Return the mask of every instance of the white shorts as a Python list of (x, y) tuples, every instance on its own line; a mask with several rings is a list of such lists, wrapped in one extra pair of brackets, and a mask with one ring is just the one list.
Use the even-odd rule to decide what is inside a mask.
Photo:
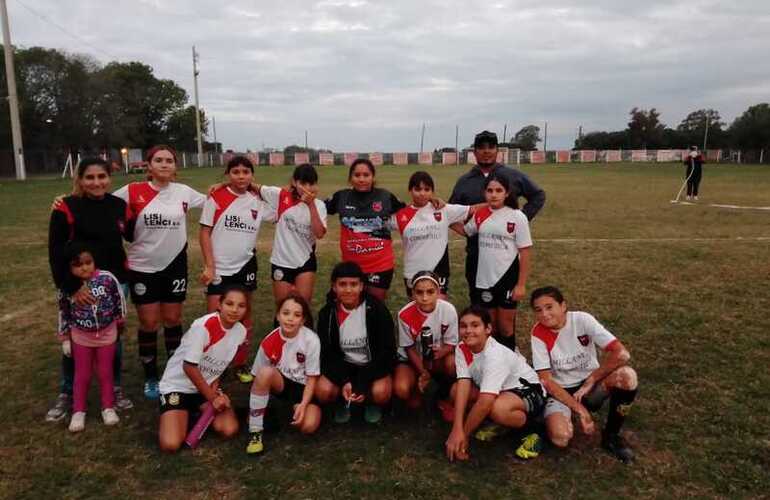
[[(604, 388), (603, 384), (599, 383), (594, 386), (590, 392), (583, 397), (582, 404), (591, 412), (599, 410), (609, 395), (609, 393)], [(571, 418), (572, 411), (565, 404), (550, 396), (547, 399), (543, 414), (545, 418), (555, 413), (560, 413), (566, 416), (568, 419)], [(583, 385), (581, 384), (573, 388), (566, 388), (564, 389), (572, 395)]]

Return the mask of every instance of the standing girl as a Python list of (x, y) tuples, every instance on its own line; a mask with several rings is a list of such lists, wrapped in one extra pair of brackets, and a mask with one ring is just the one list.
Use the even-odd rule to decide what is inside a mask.
[(147, 154), (149, 181), (130, 183), (113, 193), (127, 202), (130, 211), (128, 257), (129, 281), (132, 302), (136, 305), (139, 323), (138, 338), (139, 354), (145, 373), (144, 395), (149, 399), (158, 399), (157, 341), (158, 328), (163, 325), (167, 354), (170, 358), (178, 346), (182, 335), (182, 305), (185, 300), (188, 282), (186, 213), (189, 209), (203, 206), (206, 196), (185, 185), (174, 182), (177, 171), (177, 154), (170, 146), (160, 145), (150, 149)]
[(276, 316), (279, 326), (266, 336), (262, 341), (252, 368), (252, 373), (255, 378), (251, 389), (250, 400), (249, 430), (251, 437), (246, 450), (248, 454), (257, 454), (263, 451), (262, 433), (264, 415), (266, 411), (270, 394), (275, 394), (293, 405), (292, 425), (296, 426), (303, 434), (311, 434), (317, 430), (321, 422), (321, 409), (311, 402), (314, 395), (316, 383), (320, 375), (320, 342), (316, 333), (303, 325), (313, 323), (309, 303), (298, 293), (291, 293), (278, 303)]
[(472, 303), (480, 305), (490, 311), (496, 335), (501, 343), (511, 349), (516, 351), (515, 332), (515, 318), (517, 302), (524, 297), (526, 284), (531, 266), (531, 253), (532, 241), (527, 217), (516, 206), (516, 199), (512, 196), (508, 179), (493, 173), (486, 179), (484, 191), (488, 206), (478, 210), (465, 226), (465, 231), (468, 236), (478, 235), (478, 259), (475, 283), (470, 283)]
[(219, 387), (219, 377), (234, 357), (238, 348), (245, 341), (246, 331), (241, 322), (247, 310), (248, 292), (238, 285), (232, 285), (221, 292), (219, 310), (196, 319), (184, 336), (179, 347), (168, 361), (159, 387), (160, 393), (159, 445), (162, 451), (173, 452), (180, 448), (187, 434), (190, 415), (203, 409), (206, 403), (211, 404), (216, 412), (212, 425), (213, 429), (228, 439), (234, 437), (238, 431), (238, 421), (229, 398)]
[(406, 206), (387, 190), (375, 187), (375, 168), (371, 161), (364, 159), (357, 159), (350, 166), (348, 180), (353, 188), (338, 191), (325, 202), (328, 214), (340, 214), (340, 245), (342, 261), (353, 262), (359, 265), (365, 274), (366, 293), (384, 301), (392, 280), (395, 264), (390, 231), (390, 216)]
[(112, 273), (96, 268), (92, 253), (81, 242), (71, 242), (65, 251), (71, 277), (79, 281), (88, 289), (95, 300), (93, 304), (79, 305), (72, 296), (63, 296), (60, 303), (60, 317), (59, 334), (63, 344), (63, 353), (73, 355), (75, 368), (74, 377), (74, 397), (73, 412), (69, 428), (72, 433), (84, 430), (87, 406), (87, 396), (94, 365), (100, 386), (101, 394), (102, 417), (105, 425), (114, 426), (120, 421), (114, 407), (115, 399), (113, 391), (113, 363), (118, 335), (118, 325), (125, 321), (125, 305), (118, 280)]
[(324, 237), (327, 228), (326, 224), (327, 214), (325, 204), (316, 198), (318, 191), (318, 176), (314, 167), (308, 163), (295, 167), (289, 189), (270, 186), (260, 186), (258, 192), (270, 207), (277, 215), (277, 224), (270, 261), (272, 269), (273, 291), (275, 302), (279, 303), (292, 292), (296, 292), (311, 304), (317, 266), (315, 250), (316, 240)]
[(249, 190), (253, 177), (253, 165), (249, 159), (243, 156), (236, 156), (228, 162), (225, 173), (228, 178), (228, 184), (214, 190), (204, 204), (200, 221), (201, 226), (199, 238), (204, 264), (200, 279), (202, 284), (206, 285), (207, 309), (209, 313), (216, 311), (219, 305), (222, 290), (229, 285), (236, 284), (244, 287), (249, 293), (247, 304), (247, 310), (243, 323), (247, 331), (246, 341), (240, 348), (233, 362), (238, 378), (245, 383), (249, 383), (253, 378), (244, 366), (248, 357), (250, 340), (252, 336), (252, 323), (250, 311), (251, 293), (256, 289), (257, 261), (255, 253), (255, 247), (261, 223), (265, 218), (272, 219), (269, 208), (259, 197)]

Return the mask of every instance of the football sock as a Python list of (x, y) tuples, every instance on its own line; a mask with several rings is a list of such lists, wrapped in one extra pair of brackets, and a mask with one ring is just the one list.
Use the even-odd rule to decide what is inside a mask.
[(249, 432), (253, 433), (262, 431), (264, 426), (263, 421), (269, 398), (269, 394), (260, 395), (252, 393), (250, 393), (249, 406), (249, 418), (248, 420)]
[(158, 379), (157, 358), (157, 331), (153, 331), (149, 332), (141, 330), (138, 330), (138, 347), (139, 355), (145, 374), (145, 379)]
[(181, 342), (182, 332), (182, 325), (178, 325), (171, 327), (164, 327), (164, 340), (168, 359), (173, 355), (175, 351), (179, 346)]
[(610, 400), (607, 421), (604, 431), (607, 435), (618, 434), (631, 407), (638, 390), (628, 390), (613, 388), (610, 393)]

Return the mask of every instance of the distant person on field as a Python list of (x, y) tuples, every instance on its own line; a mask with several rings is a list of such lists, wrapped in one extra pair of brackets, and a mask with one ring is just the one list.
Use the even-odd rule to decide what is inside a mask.
[(702, 153), (698, 150), (697, 146), (691, 146), (688, 154), (684, 161), (686, 166), (687, 192), (687, 200), (698, 200), (699, 188), (702, 177), (702, 166), (705, 162)]
[[(485, 202), (485, 182), (487, 177), (493, 173), (507, 178), (513, 198), (524, 197), (527, 202), (521, 209), (528, 220), (532, 220), (544, 205), (546, 197), (545, 192), (526, 175), (520, 171), (497, 163), (498, 141), (496, 134), (488, 131), (482, 131), (474, 137), (474, 153), (477, 165), (459, 178), (449, 199), (450, 204), (473, 205)], [(478, 256), (478, 235), (468, 236), (466, 248), (467, 253), (465, 271), (466, 277), (471, 293), (471, 303), (479, 303), (473, 293), (476, 275)], [(461, 225), (454, 225), (459, 230)]]
[[(602, 434), (602, 447), (625, 464), (634, 460), (634, 453), (619, 432), (637, 394), (637, 373), (628, 365), (630, 354), (624, 345), (591, 315), (585, 312), (568, 311), (563, 295), (556, 287), (537, 288), (531, 295), (531, 303), (537, 322), (532, 330), (531, 339), (533, 365), (549, 395), (544, 412), (546, 427), (549, 438), (554, 445), (561, 448), (567, 447), (573, 436), (573, 416), (585, 434), (593, 434), (595, 425), (590, 412), (600, 410), (605, 400), (609, 398), (609, 410), (606, 424)], [(600, 364), (596, 356), (598, 346), (605, 354)]]

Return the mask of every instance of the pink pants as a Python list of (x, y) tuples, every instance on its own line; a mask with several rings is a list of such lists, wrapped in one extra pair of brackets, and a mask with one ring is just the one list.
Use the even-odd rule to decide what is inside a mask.
[(95, 364), (96, 366), (96, 374), (100, 385), (101, 395), (101, 405), (103, 409), (114, 407), (113, 363), (116, 347), (116, 342), (110, 345), (98, 347), (87, 347), (72, 342), (72, 352), (75, 364), (75, 369), (73, 393), (73, 411), (78, 412), (85, 412), (87, 408), (87, 399), (89, 387)]

